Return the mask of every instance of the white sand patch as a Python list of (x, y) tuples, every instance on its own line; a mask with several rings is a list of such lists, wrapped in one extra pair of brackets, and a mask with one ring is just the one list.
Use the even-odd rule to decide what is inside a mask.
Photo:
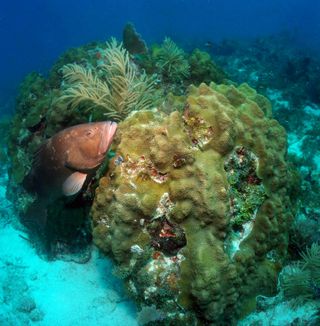
[(316, 167), (315, 171), (313, 172), (319, 174), (320, 174), (320, 150), (318, 150), (313, 158), (313, 161)]
[(0, 228), (0, 325), (13, 326), (37, 325), (42, 326), (134, 326), (138, 325), (135, 319), (136, 315), (135, 306), (124, 294), (121, 282), (112, 275), (112, 262), (104, 257), (100, 257), (98, 250), (94, 247), (92, 257), (88, 263), (82, 264), (60, 261), (44, 261), (37, 254), (31, 243), (25, 239), (26, 235), (12, 227), (10, 223), (12, 219), (12, 205), (5, 197), (6, 174), (1, 174), (0, 179), (0, 201), (1, 205)]
[[(117, 325), (136, 326), (134, 305), (125, 298), (120, 288), (120, 284), (111, 273), (112, 263), (105, 258), (99, 256), (98, 249), (94, 249), (92, 259), (87, 264), (78, 264), (71, 262), (56, 261), (48, 262), (41, 259), (27, 241), (20, 237), (18, 232), (10, 226), (0, 230), (0, 280), (6, 279), (7, 275), (6, 265), (22, 271), (14, 276), (23, 278), (28, 288), (25, 292), (21, 289), (20, 293), (27, 292), (29, 297), (33, 298), (38, 309), (43, 312), (43, 320), (34, 323), (38, 325), (59, 325), (63, 326), (98, 325), (106, 326)], [(2, 289), (0, 300), (4, 298), (6, 289)], [(11, 282), (17, 282), (13, 278)], [(16, 325), (20, 324), (18, 319)]]
[(296, 134), (292, 133), (288, 133), (288, 153), (292, 154), (298, 157), (299, 158), (303, 157), (303, 152), (302, 150), (303, 142), (306, 137), (306, 136), (301, 137), (303, 138), (298, 138)]
[(294, 325), (296, 320), (300, 321), (300, 325), (307, 325), (312, 318), (310, 317), (317, 312), (315, 304), (310, 303), (304, 304), (296, 308), (292, 308), (288, 302), (283, 302), (265, 311), (252, 313), (247, 317), (237, 323), (237, 326), (247, 326), (251, 325), (268, 326), (277, 326)]
[(306, 113), (315, 117), (319, 117), (320, 115), (320, 108), (316, 106), (312, 107), (308, 105), (304, 107), (303, 111)]
[(82, 264), (60, 261), (46, 261), (40, 258), (30, 242), (22, 237), (27, 237), (24, 233), (13, 228), (10, 223), (13, 219), (12, 204), (5, 197), (6, 185), (8, 178), (4, 170), (0, 172), (0, 291), (0, 325), (11, 326), (39, 325), (44, 326), (89, 326), (93, 325), (104, 326), (137, 326), (135, 305), (126, 297), (120, 281), (112, 275), (112, 262), (105, 257), (100, 257), (97, 248), (93, 249), (92, 257), (88, 263)]

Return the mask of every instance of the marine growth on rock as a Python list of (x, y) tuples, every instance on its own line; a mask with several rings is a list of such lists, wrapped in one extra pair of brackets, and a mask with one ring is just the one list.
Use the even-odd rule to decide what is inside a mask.
[(9, 195), (22, 216), (35, 199), (22, 188), (23, 180), (32, 167), (32, 155), (42, 143), (64, 128), (89, 121), (104, 121), (106, 117), (119, 121), (109, 156), (96, 174), (75, 198), (60, 197), (48, 205), (46, 225), (41, 235), (45, 242), (45, 249), (53, 257), (62, 257), (70, 253), (81, 252), (80, 262), (89, 259), (88, 245), (92, 239), (102, 252), (115, 260), (115, 273), (124, 280), (128, 292), (138, 304), (140, 318), (154, 312), (150, 321), (165, 325), (221, 324), (230, 325), (253, 309), (257, 295), (270, 295), (275, 292), (277, 277), (287, 253), (288, 233), (295, 211), (294, 193), (296, 178), (287, 161), (287, 142), (285, 129), (272, 117), (271, 103), (246, 84), (235, 86), (221, 69), (212, 62), (210, 55), (198, 50), (189, 55), (167, 38), (160, 47), (155, 46), (146, 53), (131, 54), (115, 41), (108, 43), (94, 43), (65, 53), (53, 67), (48, 79), (32, 73), (21, 87), (17, 111), (10, 131), (8, 151), (11, 158)]
[(93, 238), (98, 247), (117, 262), (117, 271), (125, 280), (128, 291), (142, 307), (151, 306), (165, 312), (166, 322), (214, 322), (232, 323), (250, 310), (257, 294), (270, 294), (275, 291), (277, 275), (286, 251), (288, 236), (287, 232), (294, 213), (289, 193), (292, 184), (290, 171), (286, 162), (286, 133), (276, 120), (272, 119), (269, 101), (258, 94), (247, 85), (237, 87), (213, 84), (202, 84), (198, 87), (190, 86), (185, 102), (183, 112), (176, 111), (172, 100), (172, 114), (166, 114), (159, 111), (139, 111), (120, 123), (115, 146), (116, 151), (107, 173), (100, 179), (91, 211), (93, 222)]

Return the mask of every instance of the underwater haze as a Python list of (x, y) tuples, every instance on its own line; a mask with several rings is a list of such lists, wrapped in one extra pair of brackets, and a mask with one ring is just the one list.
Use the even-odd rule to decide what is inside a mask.
[(296, 41), (303, 46), (319, 51), (320, 27), (320, 2), (311, 0), (295, 0), (285, 1), (277, 0), (259, 1), (251, 0), (245, 1), (231, 0), (227, 1), (219, 0), (203, 0), (199, 1), (185, 0), (160, 1), (154, 0), (141, 0), (131, 1), (127, 0), (61, 1), (30, 1), (14, 0), (9, 2), (3, 1), (0, 5), (0, 34), (3, 45), (3, 49), (0, 54), (0, 67), (2, 72), (0, 80), (0, 101), (1, 113), (12, 112), (14, 103), (13, 99), (19, 83), (28, 71), (35, 71), (46, 73), (50, 66), (61, 53), (71, 47), (79, 46), (85, 43), (96, 40), (105, 40), (112, 36), (120, 37), (124, 25), (128, 22), (133, 22), (147, 42), (160, 42), (165, 36), (169, 36), (188, 47), (194, 47), (207, 41), (219, 41), (225, 38), (245, 39), (268, 35), (285, 31), (294, 34)]
[(75, 1), (14, 0), (0, 2), (0, 36), (3, 43), (0, 61), (0, 326), (135, 326), (196, 325), (267, 326), (320, 325), (320, 1), (312, 0), (81, 0)]

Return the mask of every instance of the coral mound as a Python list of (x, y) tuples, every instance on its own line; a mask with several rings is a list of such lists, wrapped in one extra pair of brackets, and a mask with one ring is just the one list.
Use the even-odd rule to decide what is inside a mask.
[[(129, 291), (143, 309), (148, 306), (158, 309), (161, 322), (205, 322), (232, 324), (235, 320), (249, 311), (257, 294), (270, 294), (275, 291), (277, 274), (286, 253), (288, 228), (294, 212), (290, 196), (293, 181), (292, 174), (286, 162), (286, 133), (276, 120), (271, 118), (270, 103), (247, 85), (235, 86), (217, 85), (213, 83), (209, 86), (202, 84), (197, 88), (191, 85), (182, 113), (177, 111), (172, 103), (172, 113), (168, 115), (160, 111), (140, 111), (130, 116), (120, 123), (116, 140), (117, 150), (106, 175), (100, 179), (92, 208), (94, 242), (117, 262), (117, 272), (124, 278)], [(249, 207), (244, 213), (243, 201)]]

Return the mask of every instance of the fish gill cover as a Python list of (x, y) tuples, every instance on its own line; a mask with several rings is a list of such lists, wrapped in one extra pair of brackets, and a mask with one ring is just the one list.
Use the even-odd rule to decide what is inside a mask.
[[(276, 295), (275, 303), (292, 302), (314, 304), (308, 317), (314, 320), (319, 296), (319, 231), (310, 231), (310, 224), (317, 227), (319, 220), (317, 201), (319, 193), (318, 174), (313, 173), (315, 161), (313, 156), (319, 129), (315, 123), (305, 129), (299, 122), (302, 116), (307, 122), (311, 115), (318, 122), (316, 103), (304, 108), (303, 113), (294, 111), (292, 107), (320, 101), (317, 77), (318, 62), (287, 47), (288, 35), (272, 38), (261, 38), (251, 43), (227, 40), (220, 43), (207, 42), (198, 48), (185, 50), (172, 38), (166, 36), (160, 44), (147, 44), (131, 23), (125, 26), (122, 42), (115, 38), (70, 49), (60, 56), (46, 77), (36, 73), (29, 74), (22, 83), (8, 138), (8, 153), (10, 158), (8, 195), (39, 254), (48, 259), (62, 259), (85, 263), (90, 259), (92, 241), (106, 255), (114, 261), (114, 273), (123, 280), (129, 296), (134, 299), (139, 309), (138, 323), (153, 325), (181, 324), (196, 325), (233, 325), (257, 308), (267, 311), (275, 305), (265, 298)], [(61, 195), (45, 203), (45, 219), (27, 214), (39, 199), (38, 194), (29, 191), (25, 184), (34, 163), (34, 154), (44, 142), (66, 128), (82, 123), (110, 120), (117, 121), (118, 125), (107, 159), (76, 195), (70, 198)], [(290, 137), (303, 138), (303, 155), (288, 156), (288, 134), (275, 117), (286, 127)], [(302, 186), (309, 191), (305, 196), (298, 195)], [(303, 183), (298, 175), (297, 166), (302, 171)]]

